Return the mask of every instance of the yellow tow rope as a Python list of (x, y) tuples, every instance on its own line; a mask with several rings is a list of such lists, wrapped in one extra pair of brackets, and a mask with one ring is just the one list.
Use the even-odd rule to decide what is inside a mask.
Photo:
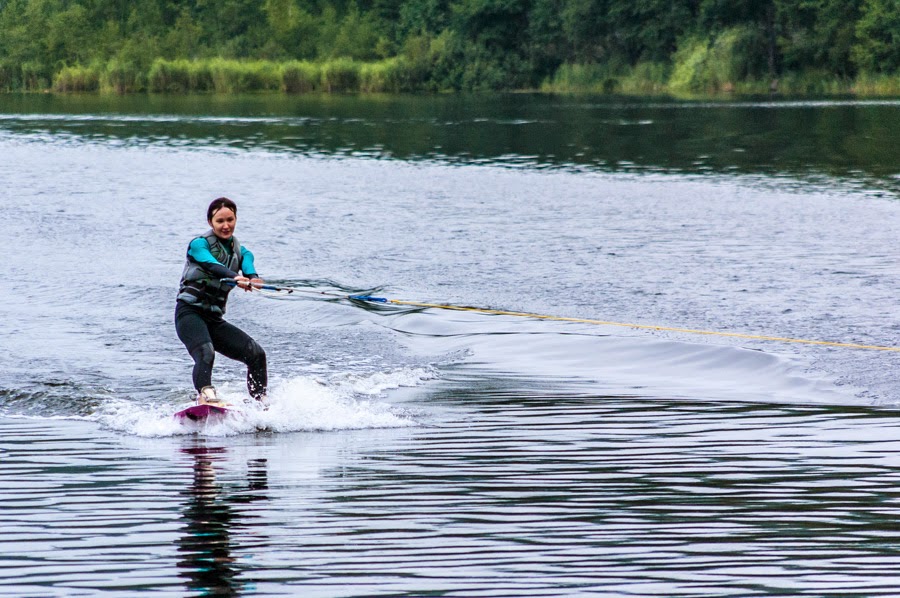
[(900, 352), (900, 347), (894, 347), (791, 338), (726, 332), (711, 331), (683, 328), (607, 321), (592, 319), (557, 316), (483, 308), (428, 303), (390, 299), (380, 301), (392, 304), (415, 307), (430, 308), (486, 314), (525, 317), (546, 320), (583, 323), (651, 330), (747, 339), (849, 348), (896, 352)]

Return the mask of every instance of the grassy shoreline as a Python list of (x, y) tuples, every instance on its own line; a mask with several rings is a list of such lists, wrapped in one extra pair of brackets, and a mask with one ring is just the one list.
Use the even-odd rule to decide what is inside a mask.
[[(54, 77), (50, 87), (38, 86), (24, 91), (68, 93), (204, 93), (229, 94), (253, 92), (298, 94), (307, 93), (390, 93), (455, 91), (451, 89), (437, 89), (430, 82), (428, 65), (415, 63), (401, 56), (373, 62), (365, 62), (344, 58), (318, 62), (300, 61), (239, 60), (218, 58), (199, 60), (175, 59), (155, 59), (147, 71), (116, 61), (64, 67)], [(526, 90), (516, 89), (493, 91), (537, 91), (545, 93), (573, 93), (649, 95), (704, 96), (764, 95), (774, 93), (793, 96), (824, 95), (846, 95), (864, 97), (900, 96), (900, 75), (875, 75), (863, 74), (851, 79), (814, 71), (782, 74), (775, 79), (732, 79), (714, 72), (686, 71), (683, 66), (658, 63), (645, 63), (626, 68), (614, 68), (604, 65), (565, 64), (535, 89)]]
[(747, 78), (742, 80), (694, 72), (685, 75), (684, 71), (679, 72), (679, 65), (672, 66), (663, 64), (648, 63), (629, 68), (611, 69), (598, 65), (563, 65), (541, 86), (540, 91), (551, 93), (598, 93), (634, 95), (717, 96), (722, 97), (775, 94), (793, 96), (845, 95), (867, 97), (900, 96), (900, 75), (872, 75), (864, 73), (854, 78), (842, 78), (829, 73), (813, 71), (783, 73), (772, 79)]
[(169, 60), (160, 58), (153, 61), (149, 69), (145, 71), (114, 61), (65, 67), (56, 74), (49, 88), (25, 90), (30, 91), (124, 93), (213, 93), (226, 94), (254, 92), (313, 93), (371, 92), (375, 93), (420, 91), (427, 87), (420, 75), (421, 70), (402, 58), (392, 58), (374, 62), (364, 62), (341, 58), (321, 62), (301, 61), (238, 60), (218, 58), (202, 60), (173, 59)]

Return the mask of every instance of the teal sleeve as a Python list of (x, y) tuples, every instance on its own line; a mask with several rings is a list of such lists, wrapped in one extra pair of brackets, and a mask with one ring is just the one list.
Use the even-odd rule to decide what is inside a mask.
[[(232, 278), (237, 275), (217, 261), (211, 252), (208, 242), (202, 237), (194, 239), (190, 244), (188, 251), (188, 256), (213, 274), (222, 278)], [(255, 266), (253, 253), (242, 246), (241, 251), (242, 260), (241, 263), (241, 269), (244, 275), (250, 278), (258, 277)]]
[(188, 250), (188, 258), (199, 264), (212, 275), (219, 278), (235, 278), (237, 274), (217, 261), (212, 254), (208, 243), (205, 238), (200, 237), (193, 240), (190, 244)]
[(254, 262), (254, 257), (253, 253), (241, 245), (241, 267), (243, 274), (249, 278), (258, 278)]
[(208, 242), (203, 237), (199, 237), (190, 242), (188, 251), (188, 255), (195, 261), (202, 264), (218, 264), (218, 262), (211, 253)]

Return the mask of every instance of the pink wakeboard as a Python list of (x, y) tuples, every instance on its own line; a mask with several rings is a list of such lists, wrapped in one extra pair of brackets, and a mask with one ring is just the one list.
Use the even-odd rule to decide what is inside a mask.
[(204, 404), (198, 404), (189, 407), (174, 414), (175, 418), (183, 422), (217, 421), (222, 419), (232, 411), (230, 408)]

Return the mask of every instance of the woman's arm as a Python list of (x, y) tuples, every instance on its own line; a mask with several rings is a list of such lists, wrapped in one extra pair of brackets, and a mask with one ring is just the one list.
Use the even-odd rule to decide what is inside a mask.
[(195, 239), (190, 243), (188, 251), (188, 256), (215, 277), (222, 278), (235, 278), (239, 274), (219, 263), (212, 254), (208, 243), (205, 238), (200, 237)]
[(254, 262), (254, 256), (252, 252), (241, 245), (241, 269), (243, 274), (250, 279), (257, 279), (258, 277)]

